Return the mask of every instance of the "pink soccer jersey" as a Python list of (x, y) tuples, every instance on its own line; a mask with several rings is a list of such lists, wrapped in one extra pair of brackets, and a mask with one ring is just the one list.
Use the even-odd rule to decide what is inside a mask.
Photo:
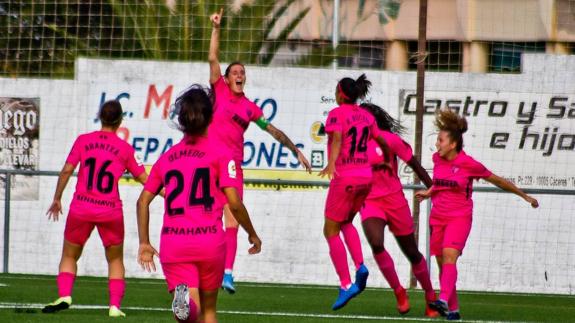
[(214, 113), (212, 122), (209, 127), (209, 136), (216, 139), (230, 150), (234, 159), (240, 166), (243, 159), (243, 153), (244, 133), (247, 129), (250, 122), (258, 120), (263, 114), (256, 104), (249, 100), (244, 95), (238, 96), (231, 91), (222, 76), (213, 85), (215, 96)]
[(473, 181), (482, 178), (486, 178), (492, 175), (492, 172), (468, 155), (462, 150), (453, 161), (449, 161), (440, 157), (438, 153), (433, 154), (434, 169), (433, 170), (433, 182), (432, 207), (431, 214), (442, 217), (451, 217), (466, 216), (471, 217), (473, 208), (472, 193), (473, 185)]
[(134, 156), (135, 151), (129, 144), (119, 138), (114, 132), (96, 131), (81, 135), (77, 138), (65, 163), (75, 166), (80, 163), (76, 187), (73, 199), (70, 206), (70, 211), (79, 216), (104, 216), (115, 210), (122, 210), (122, 203), (118, 191), (118, 182), (126, 169), (136, 178), (145, 171), (144, 166), (137, 162)]
[[(368, 141), (378, 135), (380, 132), (376, 125), (375, 120), (371, 114), (358, 106), (354, 104), (343, 104), (330, 111), (327, 118), (325, 130), (327, 133), (340, 132), (342, 135), (342, 141), (340, 153), (336, 161), (335, 168), (339, 176), (346, 177), (350, 176), (367, 177), (372, 177), (371, 167), (368, 160)], [(330, 136), (328, 142), (328, 157), (331, 149), (332, 136)]]
[(386, 131), (380, 131), (380, 135), (384, 138), (393, 156), (390, 157), (392, 169), (391, 173), (388, 168), (381, 167), (384, 160), (383, 152), (377, 143), (373, 140), (368, 141), (368, 156), (373, 172), (373, 177), (372, 188), (368, 198), (374, 198), (388, 195), (402, 190), (402, 186), (398, 174), (398, 157), (406, 163), (413, 158), (413, 154), (410, 145), (404, 141), (396, 134)]
[(168, 263), (203, 260), (221, 256), (218, 251), (225, 244), (222, 220), (223, 209), (226, 199), (220, 188), (237, 186), (236, 171), (236, 163), (229, 153), (222, 152), (222, 148), (214, 144), (214, 140), (205, 137), (195, 138), (195, 142), (191, 142), (190, 137), (186, 137), (161, 156), (154, 165), (144, 189), (155, 194), (165, 187), (164, 212), (160, 243), (160, 259), (162, 263)]

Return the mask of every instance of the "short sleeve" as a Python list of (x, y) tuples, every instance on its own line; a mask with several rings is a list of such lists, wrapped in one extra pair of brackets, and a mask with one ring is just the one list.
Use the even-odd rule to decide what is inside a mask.
[(161, 168), (160, 164), (161, 160), (161, 159), (154, 164), (146, 182), (143, 189), (153, 194), (158, 194), (160, 191), (164, 186), (160, 170)]
[(466, 167), (469, 171), (470, 177), (475, 178), (481, 178), (483, 179), (488, 177), (492, 175), (492, 172), (485, 167), (484, 165), (477, 161), (471, 158), (469, 158)]
[(73, 165), (75, 167), (80, 162), (81, 158), (80, 154), (81, 150), (81, 137), (78, 137), (75, 141), (69, 154), (66, 160), (66, 163)]
[(325, 129), (326, 133), (341, 132), (343, 132), (343, 119), (336, 109), (330, 111), (327, 118), (326, 123)]
[(126, 168), (132, 175), (135, 178), (139, 176), (144, 172), (145, 172), (145, 169), (141, 161), (140, 161), (133, 148), (129, 150)]
[(251, 110), (250, 117), (250, 121), (254, 122), (259, 119), (263, 116), (263, 113), (261, 109), (254, 103), (250, 101), (251, 104), (249, 106), (250, 112)]
[(398, 135), (391, 133), (387, 133), (390, 135), (386, 135), (385, 138), (392, 152), (405, 162), (409, 162), (413, 158), (413, 154), (411, 146), (403, 140)]
[(239, 180), (237, 172), (237, 167), (236, 163), (232, 157), (227, 155), (224, 155), (219, 158), (218, 162), (219, 184), (220, 188), (229, 187), (237, 187), (239, 186), (238, 182)]

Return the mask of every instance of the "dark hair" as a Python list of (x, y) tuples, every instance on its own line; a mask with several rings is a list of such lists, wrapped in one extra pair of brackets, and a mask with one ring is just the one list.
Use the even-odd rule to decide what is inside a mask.
[(178, 123), (177, 128), (188, 136), (198, 136), (203, 134), (212, 120), (213, 112), (213, 97), (212, 92), (210, 89), (199, 84), (193, 84), (178, 97), (175, 101), (174, 113), (177, 117)]
[(369, 91), (369, 87), (371, 86), (371, 82), (367, 78), (365, 74), (361, 74), (356, 81), (348, 77), (341, 79), (338, 83), (338, 88), (342, 93), (344, 98), (344, 102), (349, 103), (355, 103), (357, 100), (365, 97)]
[(460, 116), (455, 112), (448, 108), (446, 109), (441, 109), (437, 111), (436, 116), (435, 124), (437, 128), (441, 131), (446, 131), (451, 139), (457, 143), (456, 149), (458, 153), (463, 149), (463, 134), (468, 130), (468, 126), (467, 122), (465, 118)]
[(227, 67), (224, 74), (225, 77), (229, 77), (228, 76), (232, 67), (236, 65), (239, 65), (243, 67), (245, 71), (245, 66), (239, 61), (235, 61), (231, 63), (227, 66)]
[(122, 121), (123, 117), (123, 112), (121, 104), (118, 100), (109, 100), (102, 104), (98, 116), (103, 126), (110, 127), (119, 127)]
[(370, 103), (362, 103), (360, 106), (367, 111), (373, 115), (376, 120), (377, 125), (379, 129), (391, 132), (400, 135), (404, 133), (406, 129), (399, 121), (391, 117), (385, 110), (378, 106), (374, 104)]

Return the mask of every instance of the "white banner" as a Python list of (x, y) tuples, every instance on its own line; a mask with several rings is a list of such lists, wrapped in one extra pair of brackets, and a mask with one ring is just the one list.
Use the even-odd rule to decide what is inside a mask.
[[(0, 97), (0, 169), (17, 170), (37, 170), (39, 159), (39, 143), (40, 123), (39, 98), (26, 98)], [(11, 199), (16, 200), (38, 200), (39, 181), (37, 177), (21, 175), (12, 176), (11, 191)], [(3, 178), (0, 185), (0, 199), (4, 199), (5, 179)]]
[[(532, 54), (526, 60), (528, 73), (516, 75), (455, 73), (427, 73), (426, 80), (423, 156), (423, 166), (431, 172), (436, 132), (433, 125), (433, 113), (439, 107), (448, 106), (467, 116), (469, 130), (464, 137), (464, 150), (495, 173), (528, 188), (574, 189), (575, 168), (571, 165), (575, 155), (575, 57)], [(182, 137), (170, 119), (170, 108), (178, 94), (193, 83), (208, 84), (209, 64), (79, 59), (76, 63), (76, 80), (48, 80), (0, 79), (0, 96), (41, 98), (42, 106), (42, 132), (39, 136), (40, 166), (41, 170), (60, 170), (74, 141), (79, 134), (99, 128), (96, 116), (101, 102), (119, 98), (126, 114), (119, 134), (135, 148), (146, 165), (152, 165), (158, 157)], [(533, 210), (516, 195), (475, 192), (474, 197), (474, 223), (464, 254), (459, 263), (458, 289), (572, 294), (575, 278), (571, 273), (575, 261), (574, 196), (538, 195), (541, 207)], [(336, 285), (337, 280), (322, 232), (325, 188), (303, 192), (297, 187), (262, 190), (246, 190), (245, 203), (264, 244), (263, 253), (256, 256), (247, 256), (248, 245), (244, 234), (240, 233), (235, 275), (239, 281), (322, 284)], [(321, 124), (335, 104), (334, 94), (337, 81), (346, 76), (357, 78), (362, 71), (291, 68), (268, 68), (247, 66), (247, 96), (260, 106), (265, 116), (299, 146), (318, 171), (326, 164), (326, 138), (317, 134)], [(37, 201), (13, 201), (11, 211), (10, 272), (56, 274), (62, 243), (63, 221), (47, 225), (45, 213), (51, 202), (56, 183), (55, 177), (41, 177)], [(321, 180), (316, 173), (308, 176), (294, 157), (268, 134), (252, 124), (246, 133), (244, 146), (246, 178), (293, 179), (314, 182)], [(383, 107), (407, 127), (404, 139), (413, 145), (415, 72), (365, 71), (373, 83), (368, 100)], [(126, 271), (128, 276), (149, 277), (134, 261), (138, 246), (135, 205), (142, 186), (120, 185), (120, 193), (124, 202)], [(89, 240), (79, 264), (79, 275), (106, 276), (107, 270), (100, 241), (94, 236)], [(394, 258), (401, 281), (408, 282), (410, 266), (390, 234), (386, 234), (386, 248)], [(369, 286), (388, 287), (372, 259), (367, 243), (363, 240), (365, 261), (371, 272)], [(163, 209), (162, 200), (152, 202), (151, 241), (158, 243)], [(421, 252), (426, 248), (426, 204), (422, 204), (419, 231)], [(62, 201), (66, 212), (73, 190), (73, 180), (68, 185)], [(410, 183), (413, 175), (409, 168), (401, 167), (402, 182)], [(436, 266), (431, 265), (433, 284), (438, 286)], [(406, 189), (406, 195), (410, 200), (412, 192)]]

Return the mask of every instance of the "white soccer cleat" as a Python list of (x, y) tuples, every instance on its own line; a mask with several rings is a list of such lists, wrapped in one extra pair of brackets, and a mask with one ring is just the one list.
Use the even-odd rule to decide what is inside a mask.
[(174, 297), (172, 307), (173, 312), (177, 319), (184, 321), (188, 320), (190, 313), (190, 304), (189, 290), (188, 286), (184, 284), (180, 284), (175, 288), (174, 293)]
[(109, 307), (109, 317), (125, 317), (126, 315), (125, 313), (120, 310), (120, 309), (113, 305)]

